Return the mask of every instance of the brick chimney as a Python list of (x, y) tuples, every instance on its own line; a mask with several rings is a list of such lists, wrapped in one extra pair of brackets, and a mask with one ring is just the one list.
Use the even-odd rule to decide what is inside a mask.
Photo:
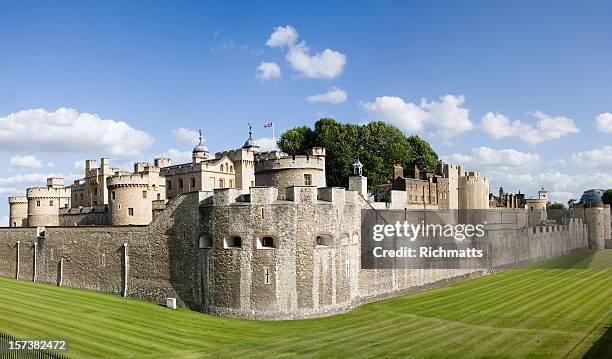
[(394, 167), (394, 179), (399, 177), (403, 177), (403, 168), (401, 164), (395, 164)]

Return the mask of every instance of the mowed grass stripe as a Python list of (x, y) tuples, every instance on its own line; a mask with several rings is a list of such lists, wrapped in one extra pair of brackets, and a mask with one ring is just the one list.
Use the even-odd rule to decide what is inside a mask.
[(378, 357), (401, 356), (426, 357), (473, 357), (514, 356), (561, 357), (584, 339), (576, 351), (584, 353), (612, 321), (607, 315), (612, 305), (612, 251), (577, 253), (526, 268), (504, 272), (459, 283), (451, 286), (366, 305), (344, 315), (303, 321), (269, 322), (245, 321), (214, 317), (184, 310), (171, 311), (154, 304), (91, 292), (0, 278), (0, 330), (20, 337), (62, 336), (71, 340), (72, 348), (69, 354), (78, 358), (96, 357), (181, 358), (222, 357)]

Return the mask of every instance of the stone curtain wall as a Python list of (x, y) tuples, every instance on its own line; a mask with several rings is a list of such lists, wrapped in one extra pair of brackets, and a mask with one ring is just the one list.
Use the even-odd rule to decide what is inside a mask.
[[(494, 224), (495, 229), (488, 230), (488, 236), (492, 243), (492, 262), (489, 270), (451, 269), (369, 269), (360, 271), (359, 284), (361, 301), (366, 302), (403, 293), (437, 286), (466, 279), (477, 276), (489, 274), (493, 271), (517, 267), (553, 258), (567, 254), (575, 249), (588, 249), (588, 235), (587, 230), (581, 219), (570, 219), (570, 223), (566, 225), (554, 225), (519, 228), (510, 228), (515, 225), (506, 226), (503, 221)], [(508, 216), (512, 216), (512, 211), (503, 211)], [(490, 221), (494, 216), (489, 216)]]
[(128, 258), (127, 289), (128, 296), (159, 302), (163, 302), (165, 297), (176, 297), (179, 303), (197, 310), (201, 309), (197, 249), (197, 234), (199, 230), (198, 193), (192, 193), (178, 197), (169, 204), (167, 210), (163, 212), (148, 226), (92, 227), (46, 227), (44, 238), (37, 238), (37, 228), (0, 228), (0, 275), (14, 278), (16, 270), (16, 242), (20, 240), (20, 280), (32, 280), (34, 242), (38, 243), (36, 281), (58, 285), (60, 281), (60, 265), (63, 257), (63, 285), (121, 295), (124, 283), (124, 244), (127, 243)]

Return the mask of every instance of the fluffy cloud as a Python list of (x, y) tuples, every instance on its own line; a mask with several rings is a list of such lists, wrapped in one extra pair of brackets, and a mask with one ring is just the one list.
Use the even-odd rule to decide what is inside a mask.
[(5, 117), (0, 117), (0, 151), (34, 151), (55, 152), (98, 153), (109, 155), (136, 155), (153, 143), (153, 138), (146, 133), (135, 129), (124, 122), (105, 119), (101, 119), (97, 114), (81, 113), (74, 109), (60, 108), (53, 112), (48, 112), (43, 109), (26, 110), (10, 114)]
[(298, 36), (297, 30), (293, 27), (289, 25), (285, 26), (279, 26), (275, 28), (275, 30), (265, 44), (270, 47), (279, 47), (290, 46), (294, 45), (297, 40)]
[(445, 156), (443, 159), (451, 163), (456, 163), (482, 171), (487, 175), (486, 170), (504, 171), (521, 168), (532, 167), (538, 164), (540, 160), (540, 156), (536, 153), (531, 153), (521, 152), (514, 149), (495, 149), (487, 147), (478, 147), (471, 150), (470, 154), (462, 154), (456, 153), (449, 156)]
[(607, 168), (612, 169), (612, 146), (606, 145), (601, 148), (575, 153), (571, 155), (571, 160), (574, 164), (586, 167), (599, 168)]
[(535, 126), (531, 124), (517, 120), (512, 121), (506, 116), (502, 114), (489, 112), (482, 117), (481, 122), (481, 127), (484, 132), (496, 139), (500, 139), (512, 137), (516, 137), (530, 144), (536, 144), (547, 141), (558, 139), (567, 135), (580, 132), (572, 119), (562, 116), (552, 117), (541, 112), (528, 113), (538, 120)]
[(199, 132), (195, 130), (184, 128), (177, 128), (179, 129), (174, 129), (171, 131), (174, 137), (183, 143), (190, 145), (193, 145), (197, 143), (199, 135)]
[(612, 113), (603, 113), (596, 116), (595, 121), (595, 125), (598, 130), (604, 133), (612, 134)]
[(171, 159), (172, 160), (172, 164), (176, 164), (191, 163), (192, 161), (192, 151), (183, 151), (173, 148), (171, 148), (162, 154), (154, 156), (157, 157), (166, 157)]
[(21, 167), (38, 168), (42, 167), (42, 164), (40, 160), (36, 159), (36, 157), (29, 155), (27, 156), (14, 156), (10, 158), (10, 164), (16, 166)]
[(255, 139), (255, 141), (256, 145), (260, 146), (260, 151), (271, 151), (276, 149), (277, 147), (276, 142), (274, 139), (270, 138), (262, 138), (258, 139)]
[(285, 58), (291, 68), (308, 78), (335, 78), (341, 74), (346, 63), (346, 55), (334, 50), (326, 49), (319, 53), (311, 54), (310, 48), (304, 41), (297, 43), (299, 36), (297, 30), (293, 27), (289, 25), (283, 27), (277, 27), (265, 44), (272, 47), (288, 48)]
[(535, 175), (525, 174), (516, 174), (510, 173), (506, 175), (505, 181), (517, 188), (525, 189), (524, 193), (535, 195), (539, 188), (544, 187), (549, 193), (550, 200), (566, 203), (570, 198), (579, 199), (584, 191), (593, 188), (601, 188), (602, 184), (607, 184), (612, 183), (612, 175), (608, 173), (568, 174), (562, 173), (558, 171), (548, 172)]
[(322, 94), (309, 96), (305, 99), (312, 103), (327, 103), (335, 105), (342, 103), (347, 101), (347, 96), (346, 92), (342, 89), (333, 86), (330, 90)]
[(433, 101), (429, 102), (424, 98), (419, 105), (404, 101), (402, 98), (393, 96), (384, 96), (378, 97), (372, 102), (361, 103), (361, 106), (369, 115), (372, 120), (381, 120), (389, 122), (408, 132), (422, 132), (428, 125), (436, 129), (432, 133), (433, 136), (446, 140), (473, 129), (474, 125), (469, 118), (469, 109), (463, 107), (465, 100), (464, 96), (455, 96), (450, 94), (440, 98), (440, 101)]
[(259, 79), (265, 80), (277, 78), (280, 78), (282, 75), (280, 67), (274, 62), (261, 62), (257, 69), (256, 77)]

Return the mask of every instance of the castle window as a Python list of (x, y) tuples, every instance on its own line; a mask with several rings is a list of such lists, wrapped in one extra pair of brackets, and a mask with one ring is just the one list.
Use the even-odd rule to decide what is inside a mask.
[(230, 166), (230, 172), (232, 172), (233, 174), (234, 170), (234, 166)]
[(40, 207), (40, 200), (37, 200), (36, 202), (36, 206), (39, 207)]
[(178, 179), (178, 187), (179, 189), (183, 189), (183, 179)]
[(172, 182), (171, 180), (167, 180), (166, 182), (166, 186), (168, 190), (171, 190), (172, 188)]
[(191, 188), (195, 188), (196, 186), (196, 181), (195, 177), (191, 177), (190, 181), (191, 187)]
[(252, 180), (250, 186), (253, 187), (255, 186), (255, 182), (253, 181)]
[(257, 243), (257, 249), (271, 249), (278, 248), (278, 242), (279, 241), (274, 238), (269, 236), (264, 236), (266, 237), (262, 237), (258, 238)]
[(240, 249), (242, 246), (242, 241), (241, 237), (237, 236), (231, 236), (233, 237), (228, 237), (224, 238), (224, 248), (229, 249)]
[(310, 174), (304, 174), (304, 185), (308, 186), (312, 185), (312, 175)]
[(350, 264), (348, 260), (346, 261), (345, 262), (345, 275), (346, 277), (350, 277)]
[(128, 208), (128, 215), (130, 216), (134, 216), (134, 209), (132, 208)]
[(96, 206), (98, 205), (98, 201), (93, 201), (93, 205)]
[(157, 200), (160, 200), (161, 198), (161, 196), (158, 192), (157, 196)]
[(219, 187), (221, 188), (225, 188), (225, 184), (224, 179), (219, 179)]
[(232, 179), (230, 179), (229, 182), (229, 188), (234, 188), (234, 184)]
[(118, 204), (117, 207), (118, 210), (121, 210), (121, 204)]
[(83, 193), (80, 193), (80, 200), (83, 201), (84, 197)]
[(98, 191), (97, 187), (95, 188), (94, 189), (94, 196), (97, 196), (98, 192), (97, 189)]
[(111, 195), (112, 200), (115, 200), (116, 198), (116, 194), (114, 190), (113, 192), (112, 190)]
[(53, 206), (54, 201), (52, 200), (49, 201), (49, 206)]
[(199, 247), (200, 249), (211, 248), (213, 247), (213, 242), (211, 237), (207, 234), (201, 234), (199, 238)]
[(142, 191), (142, 196), (145, 200), (147, 197), (147, 191)]
[(333, 240), (332, 236), (325, 234), (323, 234), (316, 237), (316, 246), (319, 247), (329, 247), (333, 246)]

